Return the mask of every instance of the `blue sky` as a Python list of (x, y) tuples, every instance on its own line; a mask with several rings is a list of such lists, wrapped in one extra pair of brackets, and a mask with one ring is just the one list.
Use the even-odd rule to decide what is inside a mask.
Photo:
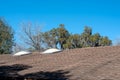
[(57, 26), (62, 23), (65, 24), (66, 29), (70, 31), (68, 32), (75, 33), (82, 33), (83, 31), (84, 26), (89, 26), (93, 29), (93, 33), (99, 32), (100, 34), (104, 36), (108, 36), (113, 42), (114, 43), (117, 38), (120, 38), (120, 0), (1, 0), (0, 3), (0, 17), (3, 17), (8, 23), (8, 24), (12, 26), (16, 33), (19, 31), (20, 23), (25, 22), (39, 23), (39, 24), (43, 26), (43, 31), (49, 30), (55, 27), (59, 27)]

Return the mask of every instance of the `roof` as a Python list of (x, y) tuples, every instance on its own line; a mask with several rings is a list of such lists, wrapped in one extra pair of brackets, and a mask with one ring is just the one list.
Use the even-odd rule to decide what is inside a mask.
[(64, 80), (81, 80), (79, 79), (86, 80), (99, 80), (97, 79), (104, 80), (120, 80), (120, 47), (118, 46), (111, 47), (111, 46), (109, 47), (104, 47), (88, 48), (72, 49), (63, 51), (58, 54), (44, 55), (39, 53), (35, 53), (28, 55), (22, 56), (18, 56), (14, 57), (10, 55), (0, 55), (0, 75), (3, 76), (10, 76), (19, 77), (19, 79), (22, 75), (22, 77), (31, 78), (42, 78), (50, 80), (59, 80), (57, 79)]

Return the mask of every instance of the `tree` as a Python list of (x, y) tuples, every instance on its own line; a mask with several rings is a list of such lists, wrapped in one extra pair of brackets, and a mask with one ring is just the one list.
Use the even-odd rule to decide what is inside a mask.
[(63, 45), (64, 49), (73, 49), (73, 43), (72, 45), (73, 37), (71, 34), (67, 40), (66, 38), (66, 43)]
[(86, 26), (85, 28), (84, 26), (84, 30), (82, 34), (81, 33), (81, 38), (80, 39), (82, 47), (91, 47), (104, 46), (109, 46), (113, 43), (112, 42), (106, 35), (105, 37), (100, 35), (99, 33), (92, 34), (92, 28)]
[[(70, 34), (68, 30), (64, 27), (64, 24), (60, 24), (58, 28), (54, 28), (49, 31), (42, 33), (39, 29), (39, 27), (32, 26), (31, 24), (26, 24), (28, 25), (23, 26), (22, 33), (23, 33), (22, 37), (24, 38), (22, 38), (25, 43), (31, 46), (30, 47), (30, 48), (28, 49), (33, 50), (33, 48), (36, 50), (40, 50), (44, 48), (53, 48), (68, 49), (79, 48), (86, 47), (90, 47), (105, 46), (111, 45), (112, 41), (108, 39), (110, 38), (106, 37), (102, 37), (99, 33), (92, 34), (92, 28), (87, 26), (84, 27), (84, 30), (82, 34), (81, 35), (79, 34)], [(59, 43), (59, 48), (58, 46)]]
[(67, 40), (65, 45), (64, 46), (65, 48), (70, 49), (77, 48), (81, 48), (80, 35), (78, 34), (72, 34), (74, 35), (71, 34)]
[(33, 25), (30, 23), (26, 23), (28, 24), (23, 24), (21, 30), (20, 34), (18, 35), (21, 35), (21, 39), (24, 43), (28, 45), (32, 48), (33, 48), (38, 51), (39, 51), (43, 48), (41, 47), (42, 45), (42, 40), (43, 42), (42, 37), (42, 33), (40, 29), (40, 26)]
[(53, 29), (44, 33), (43, 34), (43, 40), (45, 46), (46, 44), (46, 48), (57, 48), (58, 38), (57, 34), (57, 30), (54, 28)]
[(65, 29), (64, 24), (60, 24), (58, 28), (57, 29), (58, 42), (60, 44), (60, 48), (63, 49), (64, 49), (64, 44), (65, 46), (66, 42), (70, 35), (68, 31)]
[(81, 43), (83, 47), (90, 47), (91, 43), (90, 42), (90, 38), (92, 34), (92, 28), (87, 26), (85, 26), (84, 29), (83, 33), (81, 35)]
[(88, 36), (92, 35), (92, 28), (87, 26), (86, 27), (85, 25), (83, 34), (86, 34)]
[(96, 34), (91, 35), (90, 39), (91, 45), (91, 47), (95, 47), (100, 46), (100, 39), (101, 37), (99, 33), (94, 33)]
[(14, 44), (14, 39), (13, 41), (14, 35), (13, 30), (12, 29), (9, 25), (5, 23), (6, 22), (1, 19), (0, 20), (0, 54), (10, 54), (12, 51), (12, 47)]
[(65, 29), (64, 24), (60, 24), (58, 28), (53, 28), (52, 30), (48, 31), (43, 34), (43, 40), (45, 44), (46, 44), (48, 48), (57, 48), (58, 43), (59, 44), (61, 49), (62, 49), (66, 48), (63, 46), (66, 44), (67, 40), (69, 37), (69, 32)]
[(100, 42), (100, 46), (110, 46), (112, 43), (111, 39), (110, 41), (109, 39), (106, 35), (105, 37), (101, 37)]

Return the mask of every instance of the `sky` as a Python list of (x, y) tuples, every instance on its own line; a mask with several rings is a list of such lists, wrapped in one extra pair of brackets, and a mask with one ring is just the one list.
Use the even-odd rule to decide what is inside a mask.
[[(59, 24), (64, 24), (66, 29), (71, 33), (77, 33), (79, 34), (83, 32), (84, 26), (88, 26), (92, 28), (93, 32), (93, 34), (98, 32), (99, 33), (103, 36), (108, 36), (113, 42), (114, 45), (116, 40), (116, 39), (120, 39), (120, 0), (0, 0), (0, 17), (5, 19), (5, 20), (14, 30), (16, 34), (18, 32), (20, 27), (20, 23), (29, 22), (33, 23), (38, 23), (42, 26), (42, 30), (45, 31), (47, 31), (53, 28), (55, 28), (59, 26)], [(15, 38), (16, 38), (17, 41), (17, 35)]]

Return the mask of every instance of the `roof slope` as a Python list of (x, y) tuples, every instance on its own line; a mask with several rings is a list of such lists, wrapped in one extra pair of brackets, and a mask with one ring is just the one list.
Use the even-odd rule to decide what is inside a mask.
[[(57, 78), (61, 76), (63, 78), (64, 76), (64, 79), (62, 80), (67, 80), (68, 77), (68, 80), (120, 80), (120, 46), (116, 46), (112, 47), (105, 47), (87, 48), (75, 49), (67, 50), (60, 52), (62, 54), (52, 54), (44, 55), (39, 53), (29, 54), (31, 55), (19, 56), (15, 57), (8, 55), (0, 55), (0, 72), (1, 75), (2, 73), (2, 72), (6, 73), (4, 72), (6, 71), (1, 71), (4, 68), (9, 69), (9, 70), (17, 72), (17, 77), (18, 75), (23, 76), (27, 76), (32, 77), (37, 75), (37, 78), (41, 73), (42, 78), (43, 76), (49, 78), (50, 78), (51, 75), (53, 80), (53, 77), (57, 76)], [(16, 70), (16, 65), (17, 65), (17, 69)], [(23, 68), (20, 67), (22, 66)], [(14, 67), (15, 69), (13, 69)], [(47, 77), (46, 75), (47, 73)]]

